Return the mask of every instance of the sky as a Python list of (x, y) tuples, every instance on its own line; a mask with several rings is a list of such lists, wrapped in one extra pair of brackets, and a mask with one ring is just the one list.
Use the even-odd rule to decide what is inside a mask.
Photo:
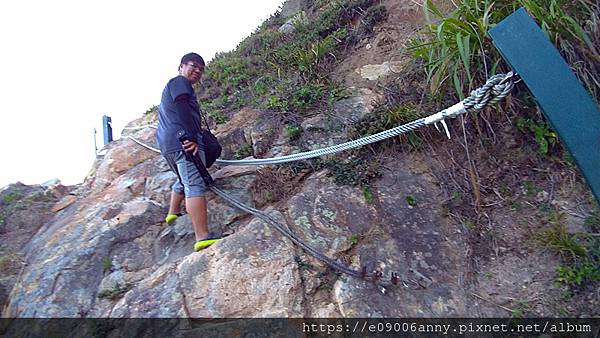
[(231, 51), (282, 5), (283, 0), (156, 1), (118, 0), (89, 1), (45, 0), (22, 0), (18, 1), (1, 1), (0, 6), (0, 107), (2, 119), (0, 126), (0, 187), (19, 181), (26, 184), (39, 184), (58, 177), (64, 185), (80, 184), (91, 169), (95, 157), (94, 128), (98, 150), (103, 147), (102, 116), (107, 115), (112, 118), (113, 135), (116, 140), (127, 123), (142, 116), (147, 109), (160, 103), (161, 92), (168, 80), (176, 75), (181, 57), (188, 52), (197, 52), (208, 62), (216, 53)]

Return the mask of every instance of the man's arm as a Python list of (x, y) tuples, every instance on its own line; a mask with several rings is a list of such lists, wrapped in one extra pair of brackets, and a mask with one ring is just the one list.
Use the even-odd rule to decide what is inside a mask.
[[(191, 97), (189, 94), (181, 94), (175, 98), (175, 104), (177, 113), (180, 117), (181, 121), (184, 123), (184, 127), (187, 134), (191, 136), (195, 136), (197, 131), (192, 131), (189, 127), (194, 125), (194, 122), (192, 116), (194, 113), (189, 104)], [(198, 146), (196, 142), (190, 141), (185, 141), (183, 145), (184, 151), (189, 152), (196, 156), (198, 150)]]

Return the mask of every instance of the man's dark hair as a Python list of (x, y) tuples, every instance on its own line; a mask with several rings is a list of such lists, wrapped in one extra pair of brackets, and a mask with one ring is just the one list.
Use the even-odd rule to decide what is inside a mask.
[(185, 64), (191, 61), (204, 66), (206, 64), (205, 63), (202, 57), (199, 55), (195, 53), (189, 53), (185, 55), (184, 55), (181, 60), (181, 64)]

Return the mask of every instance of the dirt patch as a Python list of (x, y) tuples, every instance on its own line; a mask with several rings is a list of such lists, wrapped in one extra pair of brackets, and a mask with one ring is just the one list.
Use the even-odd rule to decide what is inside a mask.
[(301, 185), (304, 179), (312, 170), (308, 168), (302, 168), (287, 165), (289, 166), (269, 167), (262, 168), (258, 170), (256, 180), (252, 182), (249, 189), (256, 206), (260, 209), (266, 205), (286, 200), (295, 194)]
[[(466, 117), (464, 135), (460, 120), (452, 121), (450, 127), (455, 139), (442, 142), (438, 134), (424, 133), (431, 143), (429, 162), (448, 197), (443, 207), (456, 227), (469, 233), (468, 250), (468, 291), (474, 298), (477, 311), (483, 316), (597, 316), (599, 312), (598, 282), (582, 283), (582, 288), (568, 288), (558, 284), (557, 268), (571, 263), (572, 259), (541, 243), (548, 230), (556, 221), (566, 228), (569, 237), (587, 236), (590, 229), (586, 229), (585, 222), (597, 207), (577, 168), (568, 161), (566, 151), (558, 144), (542, 155), (535, 139), (527, 131), (521, 132), (516, 126), (516, 119), (532, 112), (521, 109), (516, 113), (487, 112), (479, 115)], [(536, 119), (542, 116), (529, 116)]]
[(352, 50), (347, 52), (347, 56), (336, 68), (332, 73), (333, 79), (341, 82), (348, 86), (374, 89), (378, 82), (362, 78), (360, 74), (360, 68), (366, 65), (381, 64), (387, 61), (399, 61), (403, 62), (409, 60), (409, 55), (406, 50), (409, 40), (422, 25), (423, 19), (421, 7), (414, 2), (394, 0), (381, 1), (387, 10), (388, 19), (375, 27), (371, 38), (361, 40)]

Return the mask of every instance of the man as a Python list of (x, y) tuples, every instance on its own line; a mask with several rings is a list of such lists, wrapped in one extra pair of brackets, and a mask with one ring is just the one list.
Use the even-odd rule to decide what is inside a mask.
[[(183, 56), (179, 66), (179, 75), (171, 79), (164, 88), (159, 109), (159, 120), (157, 134), (157, 140), (162, 154), (172, 171), (176, 173), (178, 178), (172, 187), (169, 212), (165, 220), (168, 224), (174, 221), (180, 214), (181, 203), (185, 197), (186, 209), (191, 218), (194, 229), (196, 241), (194, 247), (194, 251), (199, 251), (215, 243), (219, 239), (209, 235), (207, 223), (207, 207), (206, 194), (208, 189), (198, 170), (192, 161), (186, 159), (186, 154), (199, 157), (205, 164), (204, 147), (202, 142), (199, 105), (192, 85), (199, 82), (202, 76), (205, 65), (203, 58), (195, 53), (190, 53)], [(178, 138), (179, 131), (184, 131), (191, 140), (186, 140), (182, 146)]]

